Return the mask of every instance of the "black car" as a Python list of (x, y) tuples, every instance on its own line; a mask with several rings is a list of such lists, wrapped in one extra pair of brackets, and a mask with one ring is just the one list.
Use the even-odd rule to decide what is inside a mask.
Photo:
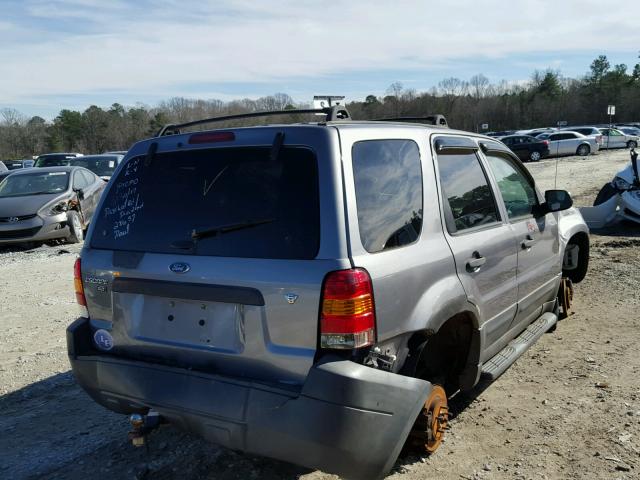
[(549, 141), (545, 140), (540, 140), (534, 137), (527, 135), (510, 135), (512, 136), (501, 137), (500, 140), (512, 150), (520, 159), (525, 160), (538, 161), (542, 158), (546, 157), (549, 153)]

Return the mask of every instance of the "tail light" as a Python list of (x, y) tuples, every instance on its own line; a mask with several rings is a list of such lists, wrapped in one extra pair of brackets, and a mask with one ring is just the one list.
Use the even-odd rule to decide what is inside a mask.
[(372, 345), (375, 341), (375, 315), (373, 291), (371, 279), (367, 271), (363, 269), (358, 268), (331, 272), (326, 276), (322, 293), (320, 323), (321, 348), (352, 349)]
[(77, 303), (81, 306), (86, 307), (87, 304), (85, 296), (84, 291), (82, 280), (81, 265), (81, 259), (77, 258), (74, 265), (74, 278), (75, 294)]
[(215, 143), (222, 142), (229, 142), (235, 140), (235, 136), (234, 132), (226, 131), (221, 132), (207, 132), (192, 134), (189, 138), (188, 143), (191, 144)]
[(551, 145), (550, 144), (549, 140), (542, 140), (543, 143), (547, 146)]

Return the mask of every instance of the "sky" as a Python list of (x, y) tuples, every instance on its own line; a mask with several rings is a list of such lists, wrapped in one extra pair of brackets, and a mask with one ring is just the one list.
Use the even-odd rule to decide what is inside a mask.
[(10, 108), (51, 119), (63, 108), (82, 110), (93, 104), (105, 107), (117, 102), (130, 107), (138, 103), (152, 105), (175, 96), (226, 100), (258, 97), (279, 92), (287, 93), (299, 102), (309, 102), (314, 94), (346, 95), (347, 100), (363, 100), (368, 94), (383, 95), (391, 83), (399, 81), (407, 88), (426, 91), (448, 76), (467, 79), (480, 72), (496, 83), (502, 80), (517, 82), (526, 81), (534, 70), (551, 68), (570, 78), (585, 75), (593, 58), (605, 53), (613, 64), (624, 63), (631, 67), (639, 61), (640, 23), (626, 8), (609, 8), (599, 0), (526, 1), (464, 0), (331, 0), (198, 0), (0, 0), (0, 109)]

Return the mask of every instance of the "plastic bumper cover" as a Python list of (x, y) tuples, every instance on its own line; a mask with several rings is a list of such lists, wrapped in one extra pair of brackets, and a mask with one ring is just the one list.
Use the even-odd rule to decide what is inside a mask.
[(67, 338), (70, 362), (77, 381), (97, 402), (122, 414), (151, 407), (177, 426), (196, 433), (211, 441), (229, 448), (287, 461), (354, 479), (373, 479), (383, 477), (393, 466), (415, 420), (432, 388), (428, 382), (370, 368), (345, 360), (328, 361), (313, 366), (301, 390), (295, 391), (273, 387), (245, 380), (95, 354), (91, 350), (88, 320), (80, 318), (67, 329)]

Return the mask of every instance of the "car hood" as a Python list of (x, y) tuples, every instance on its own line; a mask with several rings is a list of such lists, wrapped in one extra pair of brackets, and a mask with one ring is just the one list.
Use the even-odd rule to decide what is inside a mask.
[[(623, 170), (619, 171), (616, 175), (616, 177), (619, 177), (625, 180), (627, 183), (632, 184), (634, 183), (634, 174), (633, 169), (631, 163), (629, 163)], [(640, 164), (639, 167), (640, 169)]]
[(41, 208), (48, 203), (57, 199), (61, 199), (67, 196), (66, 192), (62, 194), (58, 193), (50, 194), (24, 196), (3, 198), (0, 198), (0, 217), (23, 216), (35, 214)]

